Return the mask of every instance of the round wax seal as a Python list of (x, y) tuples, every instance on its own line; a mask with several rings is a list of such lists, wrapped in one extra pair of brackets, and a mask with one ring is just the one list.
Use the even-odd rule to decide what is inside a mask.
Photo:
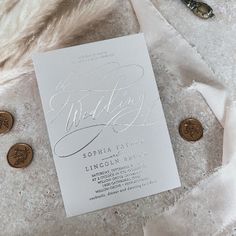
[(6, 111), (0, 111), (0, 134), (4, 134), (8, 132), (12, 129), (14, 121), (14, 119), (11, 113), (10, 113)]
[(7, 157), (7, 158), (9, 165), (15, 168), (23, 168), (28, 166), (31, 162), (33, 158), (33, 151), (31, 147), (27, 144), (23, 143), (18, 143), (14, 145), (13, 145), (8, 152)]
[(203, 128), (201, 122), (194, 118), (187, 118), (180, 123), (179, 128), (179, 132), (182, 138), (188, 141), (197, 141), (202, 138), (203, 134)]

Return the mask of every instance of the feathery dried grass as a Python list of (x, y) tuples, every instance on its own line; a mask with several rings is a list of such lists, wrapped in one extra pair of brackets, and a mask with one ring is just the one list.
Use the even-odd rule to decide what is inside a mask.
[(53, 0), (41, 7), (40, 7), (39, 11), (30, 18), (22, 31), (17, 34), (12, 40), (3, 43), (0, 47), (0, 68), (2, 69), (11, 69), (9, 68), (24, 66), (29, 64), (32, 53), (38, 51), (45, 51), (70, 45), (76, 44), (78, 37), (89, 23), (97, 21), (107, 14), (116, 1), (112, 0)]

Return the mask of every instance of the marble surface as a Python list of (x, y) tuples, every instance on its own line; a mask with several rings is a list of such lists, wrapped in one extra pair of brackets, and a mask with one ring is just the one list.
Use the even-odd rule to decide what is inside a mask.
[[(25, 235), (44, 236), (103, 235), (132, 235), (139, 236), (143, 235), (142, 226), (148, 219), (163, 211), (177, 201), (182, 194), (190, 189), (203, 178), (213, 172), (221, 164), (223, 130), (220, 125), (203, 99), (198, 93), (186, 90), (178, 78), (168, 72), (168, 65), (163, 64), (159, 55), (155, 55), (150, 52), (157, 83), (164, 109), (182, 184), (181, 188), (91, 213), (66, 219), (58, 182), (51, 152), (34, 73), (27, 73), (18, 78), (18, 82), (1, 86), (0, 95), (0, 107), (13, 113), (17, 121), (11, 133), (0, 137), (0, 197), (1, 201), (0, 208), (0, 236), (18, 236)], [(166, 18), (197, 50), (215, 72), (219, 80), (224, 82), (234, 89), (236, 85), (232, 82), (235, 75), (236, 40), (234, 40), (236, 33), (236, 2), (232, 0), (225, 1), (215, 0), (207, 0), (214, 8), (216, 18), (206, 21), (198, 19), (178, 1), (168, 0), (153, 0), (154, 4)], [(101, 22), (90, 25), (87, 30), (78, 40), (78, 44), (139, 32), (138, 22), (128, 0), (119, 0), (118, 6)], [(25, 142), (31, 144), (35, 151), (34, 160), (30, 166), (24, 170), (16, 170), (9, 167), (5, 158), (9, 147), (15, 142)], [(198, 118), (204, 126), (204, 136), (199, 142), (189, 143), (183, 140), (178, 134), (178, 125), (181, 120), (190, 116)], [(222, 235), (234, 235), (234, 225), (230, 225)]]

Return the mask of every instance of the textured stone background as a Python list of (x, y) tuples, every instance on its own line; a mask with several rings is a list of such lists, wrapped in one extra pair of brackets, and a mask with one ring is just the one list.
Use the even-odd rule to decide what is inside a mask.
[[(221, 164), (223, 130), (201, 96), (196, 92), (186, 90), (175, 75), (168, 73), (168, 68), (163, 65), (159, 56), (151, 54), (152, 61), (171, 137), (182, 184), (182, 188), (127, 203), (95, 212), (71, 218), (65, 218), (65, 213), (50, 148), (45, 124), (34, 74), (20, 81), (17, 88), (13, 84), (5, 89), (2, 86), (1, 93), (0, 107), (13, 113), (17, 121), (12, 132), (4, 136), (0, 136), (0, 213), (0, 236), (19, 236), (24, 235), (45, 236), (80, 235), (84, 236), (97, 235), (131, 235), (142, 236), (142, 226), (146, 220), (159, 213), (172, 204), (179, 198), (181, 194), (187, 191)], [(217, 18), (206, 21), (201, 20), (196, 17), (182, 5), (180, 1), (166, 0), (153, 0), (154, 4), (166, 18), (197, 50), (215, 72), (219, 80), (231, 85), (231, 89), (236, 89), (231, 81), (235, 78), (236, 46), (236, 4), (235, 0), (222, 1), (218, 0), (207, 0), (213, 7)], [(139, 31), (138, 23), (128, 0), (119, 0), (119, 6), (102, 22), (90, 26), (85, 34), (81, 36), (79, 43), (83, 43), (135, 33)], [(9, 147), (15, 142), (26, 142), (32, 145), (35, 151), (35, 157), (30, 167), (24, 170), (16, 170), (9, 167), (6, 161), (5, 157)], [(197, 117), (204, 125), (204, 137), (199, 142), (189, 143), (181, 139), (178, 133), (178, 125), (181, 120), (190, 116)], [(234, 230), (233, 224), (221, 235), (232, 235)]]

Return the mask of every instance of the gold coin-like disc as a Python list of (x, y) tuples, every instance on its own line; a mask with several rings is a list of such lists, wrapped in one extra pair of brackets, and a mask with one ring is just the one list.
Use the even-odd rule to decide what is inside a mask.
[(0, 134), (4, 134), (8, 132), (12, 129), (14, 121), (14, 119), (11, 113), (10, 113), (6, 111), (0, 111)]
[(10, 148), (7, 155), (7, 158), (9, 165), (15, 168), (22, 168), (26, 167), (32, 162), (33, 156), (33, 152), (32, 148), (28, 144), (22, 143), (17, 143)]
[(182, 138), (188, 141), (197, 141), (202, 138), (203, 134), (203, 127), (201, 123), (201, 122), (194, 118), (187, 118), (180, 123), (179, 128), (179, 132)]

